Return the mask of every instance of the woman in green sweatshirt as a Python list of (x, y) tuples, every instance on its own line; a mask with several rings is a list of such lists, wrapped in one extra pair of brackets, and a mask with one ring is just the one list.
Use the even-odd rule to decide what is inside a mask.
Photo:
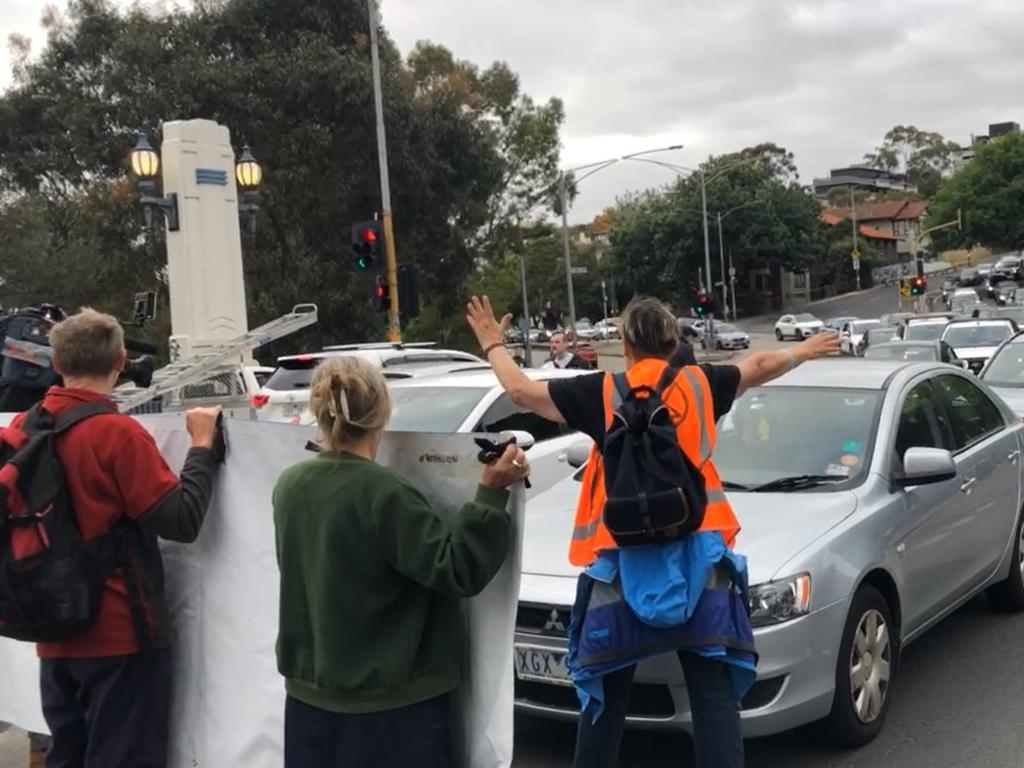
[(507, 487), (525, 478), (530, 470), (524, 452), (511, 446), (499, 460), (485, 468), (475, 499), (464, 505), (451, 529), (443, 524), (420, 492), (401, 476), (374, 462), (392, 409), (384, 378), (375, 367), (360, 358), (343, 356), (324, 361), (314, 374), (309, 405), (324, 436), (327, 451), (282, 473), (272, 497), (281, 585), (277, 665), (286, 682), (285, 768), (449, 768), (449, 695), (460, 683), (464, 644), (459, 598), (478, 594), (498, 571), (510, 548)]

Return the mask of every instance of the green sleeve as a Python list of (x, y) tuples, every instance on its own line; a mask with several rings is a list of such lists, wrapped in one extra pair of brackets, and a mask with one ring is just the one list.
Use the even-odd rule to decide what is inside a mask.
[(472, 596), (481, 592), (499, 570), (509, 551), (510, 533), (510, 518), (505, 510), (508, 498), (508, 491), (479, 487), (475, 500), (463, 505), (451, 529), (441, 521), (422, 494), (414, 488), (403, 483), (381, 498), (376, 513), (377, 535), (387, 559), (396, 570), (419, 584), (441, 593), (456, 596)]

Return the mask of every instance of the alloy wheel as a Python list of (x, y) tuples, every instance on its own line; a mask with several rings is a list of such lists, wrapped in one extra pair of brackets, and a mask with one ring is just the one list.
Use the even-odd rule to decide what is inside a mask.
[[(850, 689), (855, 713), (861, 722), (867, 724), (875, 721), (883, 711), (891, 677), (892, 645), (888, 624), (880, 612), (871, 608), (862, 616), (858, 625), (851, 650), (850, 667)], [(1020, 566), (1024, 569), (1024, 558)]]

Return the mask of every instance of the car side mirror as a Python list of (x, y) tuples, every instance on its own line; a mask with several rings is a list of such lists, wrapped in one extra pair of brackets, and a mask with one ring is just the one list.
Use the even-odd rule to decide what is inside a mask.
[(520, 430), (509, 430), (501, 433), (502, 440), (506, 440), (511, 437), (514, 438), (518, 447), (525, 451), (533, 447), (535, 443), (533, 435), (528, 432)]
[(952, 455), (948, 450), (928, 447), (911, 447), (906, 450), (903, 459), (903, 471), (899, 477), (895, 478), (895, 482), (898, 486), (905, 487), (936, 483), (955, 478), (957, 473), (955, 464)]
[(566, 462), (572, 467), (577, 469), (582, 467), (588, 461), (593, 441), (587, 440), (574, 443), (568, 448)]

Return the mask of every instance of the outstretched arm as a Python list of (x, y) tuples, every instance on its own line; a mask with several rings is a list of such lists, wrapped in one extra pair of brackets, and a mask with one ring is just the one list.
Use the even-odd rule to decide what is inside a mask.
[(740, 380), (737, 396), (742, 395), (748, 388), (759, 386), (781, 376), (806, 361), (839, 352), (839, 339), (838, 334), (828, 331), (813, 336), (791, 349), (767, 351), (754, 354), (743, 359), (737, 365), (740, 372)]
[(564, 424), (565, 420), (549, 394), (547, 383), (533, 380), (526, 376), (515, 362), (504, 345), (505, 331), (511, 320), (511, 315), (505, 315), (499, 323), (496, 319), (489, 299), (486, 295), (481, 299), (474, 295), (467, 307), (467, 320), (474, 333), (498, 380), (514, 403), (552, 421)]

